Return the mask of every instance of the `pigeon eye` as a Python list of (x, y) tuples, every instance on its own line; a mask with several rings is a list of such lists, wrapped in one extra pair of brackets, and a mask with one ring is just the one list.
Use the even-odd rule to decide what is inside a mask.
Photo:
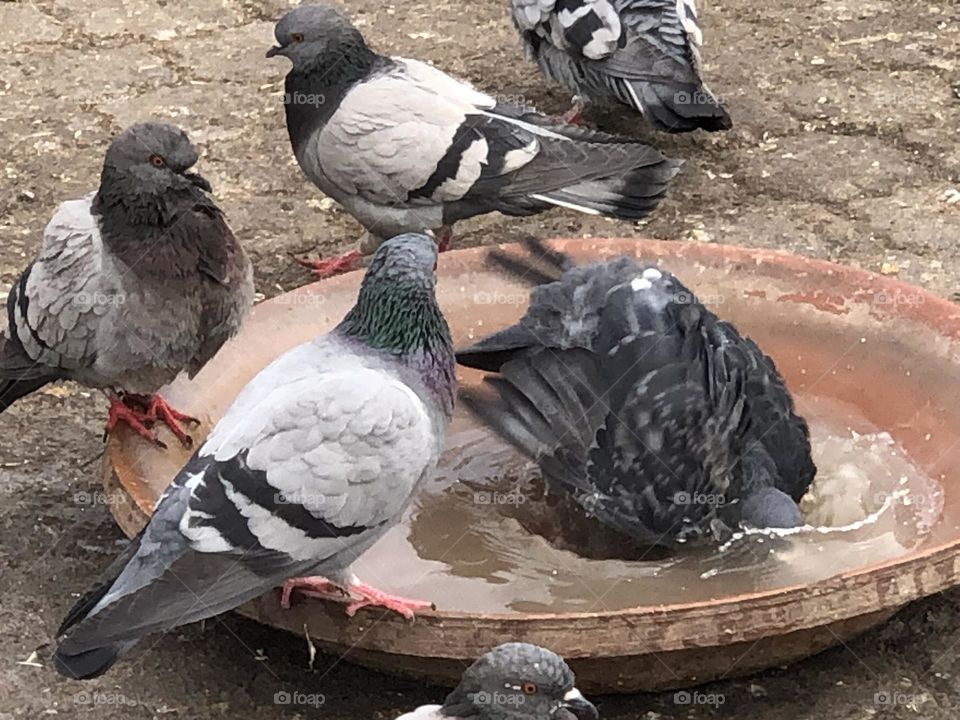
[(538, 692), (538, 688), (536, 684), (532, 682), (525, 682), (522, 686), (522, 690), (525, 695), (533, 695)]
[(304, 41), (305, 37), (303, 33), (292, 33), (290, 36), (292, 42), (299, 43)]
[(164, 168), (166, 165), (165, 161), (160, 155), (154, 154), (150, 156), (149, 161), (154, 167), (159, 168)]

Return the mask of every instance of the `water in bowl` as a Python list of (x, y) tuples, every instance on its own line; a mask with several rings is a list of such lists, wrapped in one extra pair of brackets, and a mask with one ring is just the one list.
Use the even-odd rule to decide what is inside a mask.
[(440, 609), (467, 612), (587, 612), (686, 603), (805, 584), (906, 554), (920, 543), (940, 515), (943, 497), (938, 483), (920, 470), (889, 435), (874, 427), (853, 408), (825, 397), (797, 394), (798, 408), (809, 421), (818, 475), (802, 506), (808, 526), (792, 531), (749, 532), (738, 535), (720, 548), (691, 548), (671, 553), (655, 549), (625, 547), (623, 539), (551, 502), (541, 491), (534, 470), (501, 442), (462, 418), (455, 421), (438, 473), (419, 496), (403, 522), (357, 563), (354, 570), (365, 579), (389, 590), (434, 601)]

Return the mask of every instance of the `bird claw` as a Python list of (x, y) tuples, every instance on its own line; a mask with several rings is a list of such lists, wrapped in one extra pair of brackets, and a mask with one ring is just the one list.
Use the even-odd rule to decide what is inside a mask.
[(305, 596), (338, 602), (349, 602), (349, 593), (338, 585), (322, 577), (300, 577), (289, 579), (283, 583), (280, 604), (283, 609), (288, 609), (292, 606), (290, 599), (294, 589)]
[(146, 414), (149, 421), (154, 422), (159, 421), (166, 425), (174, 436), (178, 439), (185, 448), (190, 449), (193, 445), (193, 439), (181, 427), (180, 423), (186, 423), (196, 425), (200, 425), (200, 420), (192, 416), (180, 412), (173, 408), (159, 395), (155, 394), (151, 399)]
[[(424, 610), (436, 610), (435, 604), (429, 602), (409, 599), (390, 595), (364, 583), (356, 582), (345, 588), (325, 578), (319, 577), (301, 577), (287, 580), (283, 585), (280, 603), (283, 609), (289, 609), (291, 593), (295, 590), (307, 596), (347, 604), (346, 613), (351, 618), (363, 607), (381, 607), (399, 614), (409, 620), (414, 620), (416, 612)], [(352, 594), (359, 596), (353, 599)]]
[(313, 260), (306, 258), (295, 256), (295, 260), (303, 266), (308, 268), (315, 274), (324, 279), (332, 277), (354, 269), (356, 264), (363, 255), (358, 251), (352, 251), (334, 258)]
[(149, 428), (151, 421), (148, 417), (142, 396), (124, 394), (120, 396), (111, 396), (107, 423), (103, 435), (104, 442), (120, 422), (126, 424), (136, 433), (151, 443), (163, 449), (168, 448)]
[(348, 589), (353, 593), (360, 595), (360, 599), (349, 603), (345, 613), (352, 618), (360, 608), (367, 607), (381, 607), (399, 614), (409, 620), (413, 620), (417, 611), (428, 610), (436, 610), (436, 606), (431, 602), (416, 600), (390, 595), (364, 583), (355, 583)]
[(103, 436), (104, 442), (119, 423), (125, 423), (136, 433), (161, 449), (165, 450), (169, 447), (149, 428), (159, 420), (166, 425), (183, 446), (189, 449), (193, 444), (193, 440), (180, 426), (181, 421), (196, 425), (200, 423), (198, 419), (180, 412), (169, 406), (160, 395), (147, 396), (129, 393), (110, 397), (110, 406), (107, 424)]

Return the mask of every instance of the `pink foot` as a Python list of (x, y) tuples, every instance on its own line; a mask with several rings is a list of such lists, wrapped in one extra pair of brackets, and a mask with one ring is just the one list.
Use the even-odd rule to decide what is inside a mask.
[(360, 596), (360, 600), (352, 601), (347, 608), (347, 615), (352, 617), (361, 608), (370, 606), (375, 607), (382, 607), (397, 613), (409, 620), (414, 619), (415, 613), (422, 610), (436, 610), (434, 603), (392, 596), (364, 583), (356, 582), (349, 587), (350, 591)]
[[(347, 603), (346, 614), (352, 618), (360, 608), (367, 607), (382, 607), (397, 613), (408, 619), (413, 619), (417, 611), (436, 608), (432, 603), (393, 596), (360, 582), (353, 582), (345, 589), (323, 577), (301, 577), (287, 580), (282, 587), (281, 606), (285, 609), (290, 608), (290, 596), (294, 590), (311, 597)], [(359, 599), (352, 599), (351, 594), (357, 595)]]
[(283, 585), (280, 604), (283, 609), (289, 609), (291, 605), (290, 598), (294, 590), (311, 597), (341, 602), (349, 602), (349, 594), (341, 587), (322, 577), (301, 577), (288, 579)]
[(184, 447), (191, 448), (193, 444), (193, 440), (183, 429), (180, 423), (200, 424), (200, 420), (180, 412), (168, 405), (166, 401), (158, 394), (154, 394), (149, 400), (146, 413), (146, 417), (149, 422), (159, 421), (166, 425), (174, 436), (179, 440)]
[(300, 264), (308, 268), (317, 275), (322, 278), (328, 278), (351, 270), (355, 268), (357, 262), (362, 256), (360, 252), (356, 251), (351, 251), (340, 256), (324, 260), (311, 260), (299, 257), (295, 258)]

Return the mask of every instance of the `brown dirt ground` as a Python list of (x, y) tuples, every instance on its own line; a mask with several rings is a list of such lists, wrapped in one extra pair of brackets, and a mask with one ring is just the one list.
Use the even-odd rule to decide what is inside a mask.
[[(459, 247), (508, 241), (530, 232), (542, 235), (638, 235), (772, 247), (891, 273), (949, 296), (960, 278), (960, 205), (947, 202), (960, 187), (960, 9), (955, 0), (920, 2), (913, 0), (708, 0), (700, 10), (707, 37), (705, 74), (735, 115), (736, 129), (724, 135), (658, 136), (630, 117), (604, 119), (609, 128), (638, 133), (687, 163), (668, 199), (650, 223), (637, 227), (560, 212), (520, 221), (491, 216), (460, 225)], [(256, 260), (258, 288), (267, 297), (310, 280), (289, 258), (289, 252), (332, 252), (350, 247), (360, 228), (306, 182), (292, 160), (282, 122), (280, 91), (286, 66), (263, 59), (273, 20), (289, 5), (281, 0), (100, 0), (0, 1), (0, 133), (4, 155), (0, 192), (0, 294), (30, 257), (57, 202), (91, 191), (110, 135), (134, 120), (154, 116), (182, 124), (203, 147), (202, 172), (210, 177), (238, 235)], [(59, 679), (49, 667), (17, 663), (49, 643), (57, 621), (122, 539), (104, 506), (83, 504), (75, 493), (95, 490), (104, 402), (70, 386), (26, 399), (0, 419), (0, 719), (25, 718), (279, 718), (382, 719), (443, 696), (443, 691), (367, 672), (328, 656), (308, 671), (304, 642), (233, 616), (177, 630), (100, 680), (83, 686)], [(960, 701), (960, 593), (954, 592), (916, 604), (880, 630), (795, 666), (704, 688), (726, 698), (720, 708), (678, 706), (670, 693), (604, 700), (604, 718), (709, 718), (955, 718)], [(379, 0), (348, 0), (346, 4), (377, 48), (427, 59), (489, 91), (561, 113), (570, 98), (545, 82), (522, 57), (501, 0), (383, 2)], [(323, 707), (277, 705), (273, 695), (282, 690), (326, 695)], [(876, 704), (874, 694), (899, 692), (897, 705)]]

